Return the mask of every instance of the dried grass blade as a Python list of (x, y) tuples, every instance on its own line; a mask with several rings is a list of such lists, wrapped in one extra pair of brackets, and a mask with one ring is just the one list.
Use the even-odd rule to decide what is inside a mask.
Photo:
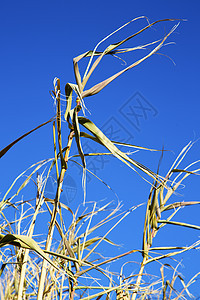
[(169, 179), (170, 177), (173, 173), (171, 172), (174, 168), (175, 170), (184, 158), (187, 153), (191, 148), (193, 144), (191, 141), (181, 150), (181, 151), (175, 160), (167, 174), (166, 178)]
[[(73, 59), (74, 64), (77, 64), (79, 60), (85, 57), (90, 57), (99, 56), (93, 64), (90, 70), (87, 75), (87, 76), (84, 75), (82, 83), (82, 90), (83, 90), (89, 78), (92, 74), (95, 69), (100, 62), (103, 56), (106, 55), (111, 55), (120, 59), (122, 59), (115, 55), (129, 52), (137, 50), (146, 49), (147, 46), (152, 45), (159, 42), (161, 40), (157, 40), (147, 44), (138, 46), (137, 47), (129, 48), (114, 50), (109, 50), (109, 48), (107, 48), (103, 51), (105, 52), (95, 51), (96, 50), (86, 52), (83, 54)], [(85, 75), (87, 73), (87, 69), (86, 71)]]
[[(63, 208), (69, 211), (72, 215), (74, 218), (74, 213), (73, 212), (68, 206), (61, 202), (58, 204)], [(49, 203), (54, 204), (55, 199), (54, 201), (54, 199), (45, 198), (46, 199), (43, 201), (47, 202), (51, 202)]]
[[(165, 204), (171, 196), (186, 178), (191, 175), (190, 173), (186, 172), (186, 173), (176, 184), (175, 182), (179, 175), (174, 179), (176, 180), (173, 180), (172, 184), (172, 188), (168, 189), (167, 193), (164, 198), (163, 203)], [(198, 169), (194, 171), (192, 172), (199, 172), (200, 170), (200, 169)], [(174, 182), (175, 184), (173, 187)]]
[[(173, 21), (181, 21), (178, 19), (160, 19), (162, 20), (158, 20), (148, 25), (140, 30), (134, 34), (128, 37), (121, 41), (111, 45), (108, 47), (106, 52), (108, 52), (112, 51), (127, 41), (131, 39), (139, 34), (143, 32), (150, 27), (151, 27), (160, 22)], [(131, 22), (136, 20), (137, 19), (138, 19), (137, 17), (135, 20), (134, 18)], [(128, 25), (130, 23), (129, 21), (129, 23), (125, 24)], [(142, 18), (146, 18), (147, 19), (146, 17), (142, 17)]]
[(87, 119), (83, 117), (78, 117), (78, 122), (92, 133), (110, 152), (120, 160), (126, 164), (131, 168), (137, 173), (138, 173), (133, 166), (137, 167), (139, 169), (148, 175), (152, 178), (157, 180), (157, 175), (146, 167), (141, 164), (138, 162), (130, 158), (123, 152), (118, 149), (103, 133), (95, 124), (88, 119)]
[(192, 249), (195, 249), (200, 243), (200, 241), (199, 241), (195, 243), (190, 246), (186, 247), (184, 247), (184, 249), (179, 250), (181, 251), (176, 251), (168, 253), (164, 255), (158, 256), (154, 258), (149, 259), (145, 262), (145, 266), (146, 265), (154, 261), (157, 261), (162, 259), (167, 258), (178, 255), (179, 254), (183, 253)]
[(186, 227), (194, 229), (200, 230), (200, 226), (189, 224), (181, 222), (170, 221), (166, 220), (159, 220), (156, 222), (163, 224), (169, 224), (176, 225), (184, 227)]
[(6, 152), (18, 142), (22, 139), (24, 138), (33, 132), (45, 125), (51, 122), (56, 118), (54, 117), (52, 118), (46, 122), (43, 123), (36, 127), (30, 131), (29, 131), (23, 135), (18, 138), (14, 141), (8, 145), (0, 151), (0, 159), (4, 154), (5, 156)]
[(38, 254), (44, 259), (48, 261), (52, 266), (58, 270), (60, 269), (49, 259), (49, 258), (39, 246), (33, 239), (27, 236), (14, 234), (6, 234), (0, 241), (0, 247), (2, 247), (8, 244), (13, 244), (11, 243), (15, 242), (19, 243), (21, 247), (24, 247), (24, 245), (29, 248), (29, 249), (34, 251)]
[[(75, 220), (75, 219), (73, 220), (71, 225), (69, 227), (68, 232), (72, 231), (73, 229), (75, 232), (75, 229), (81, 220), (82, 221), (83, 221), (82, 223), (76, 231), (74, 238), (79, 239), (84, 238), (85, 234), (85, 231), (81, 234), (78, 236), (79, 230), (81, 229), (82, 225), (86, 223), (87, 219), (89, 218), (91, 214), (96, 215), (101, 212), (106, 210), (107, 207), (113, 202), (110, 202), (97, 209), (96, 211), (83, 214)], [(114, 219), (118, 217), (123, 214), (123, 213), (116, 215), (115, 216), (116, 212), (120, 209), (119, 203), (116, 208), (112, 210), (111, 211), (109, 215), (108, 215), (98, 223), (88, 230), (88, 235), (101, 226)], [(83, 220), (84, 218), (84, 221)]]
[(78, 64), (77, 62), (86, 55), (84, 54), (81, 55), (77, 57), (78, 58), (73, 59), (74, 71), (75, 76), (77, 85), (78, 85), (79, 91), (83, 92), (82, 91), (83, 88), (82, 87), (81, 77), (79, 69)]
[(168, 205), (162, 208), (161, 209), (162, 212), (165, 211), (173, 209), (180, 207), (183, 207), (193, 205), (200, 204), (200, 201), (188, 201), (186, 202), (176, 202)]
[[(98, 180), (101, 182), (109, 189), (114, 193), (117, 199), (119, 199), (116, 193), (115, 192), (108, 184), (95, 174), (93, 172), (86, 168), (86, 171), (90, 173), (92, 175)], [(83, 166), (76, 161), (75, 160), (71, 160), (71, 161), (80, 166), (83, 168)], [(84, 154), (84, 156), (87, 156), (87, 154)]]
[[(63, 243), (66, 248), (68, 253), (71, 258), (76, 259), (74, 252), (74, 251), (71, 247), (70, 243), (67, 239), (66, 235), (64, 235), (63, 231), (57, 220), (55, 220), (55, 224), (60, 235), (62, 239)], [(63, 220), (61, 212), (61, 206), (59, 202), (60, 212), (60, 216), (61, 224), (63, 224)], [(79, 270), (79, 266), (75, 260), (74, 262), (74, 266), (75, 265), (77, 273)], [(48, 210), (51, 216), (52, 216), (52, 212), (50, 208), (47, 203), (46, 203)], [(48, 201), (52, 203), (54, 202)]]
[(58, 183), (59, 177), (58, 162), (57, 158), (56, 143), (56, 137), (55, 124), (55, 120), (53, 123), (53, 137), (54, 149), (54, 153), (55, 159), (56, 169), (57, 181)]
[(65, 87), (66, 100), (67, 102), (66, 109), (64, 117), (67, 122), (68, 122), (70, 128), (71, 130), (71, 124), (69, 122), (70, 116), (70, 112), (72, 104), (72, 95), (73, 89), (71, 84), (69, 83), (67, 83)]
[(10, 187), (5, 194), (2, 201), (0, 202), (2, 203), (6, 201), (6, 198), (8, 194), (11, 190), (19, 178), (23, 176), (26, 172), (35, 166), (37, 166), (32, 172), (21, 185), (17, 192), (10, 198), (9, 199), (10, 202), (14, 197), (18, 195), (21, 190), (27, 185), (30, 179), (33, 175), (33, 174), (37, 172), (38, 168), (39, 169), (45, 164), (50, 161), (52, 160), (50, 159), (48, 160), (44, 160), (35, 164), (34, 164), (26, 170), (19, 175), (13, 182)]
[(133, 253), (141, 252), (141, 250), (131, 250), (129, 251), (116, 256), (103, 261), (85, 270), (81, 271), (77, 274), (75, 275), (79, 277), (88, 272), (104, 264), (106, 264), (116, 260), (125, 256), (129, 255)]
[[(101, 237), (95, 237), (93, 238), (92, 238), (86, 241), (84, 245), (82, 244), (80, 244), (80, 248), (81, 252), (83, 250), (83, 246), (84, 246), (84, 250), (85, 249), (97, 242), (101, 239), (103, 238)], [(102, 240), (112, 245), (119, 247), (121, 245), (118, 245), (113, 242), (107, 238), (105, 238)], [(76, 245), (74, 248), (73, 246), (73, 251), (76, 252), (78, 251), (78, 247)]]
[(149, 54), (145, 56), (141, 59), (132, 64), (126, 68), (117, 73), (105, 80), (97, 84), (88, 90), (87, 90), (82, 93), (82, 98), (94, 95), (98, 93), (111, 82), (115, 79), (121, 75), (125, 72), (131, 69), (139, 64), (157, 52), (163, 45), (168, 36), (172, 34), (172, 32), (176, 29), (179, 24), (176, 24), (171, 30), (162, 40), (157, 47), (154, 48)]
[[(130, 23), (139, 19), (146, 18), (147, 22), (148, 21), (147, 17), (143, 16), (133, 19), (122, 26), (107, 36), (96, 45), (93, 51), (88, 51), (88, 53), (83, 57), (87, 56), (91, 56), (91, 58), (86, 69), (83, 79), (82, 83), (83, 89), (89, 78), (97, 66), (100, 62), (104, 55), (109, 54), (122, 53), (135, 50), (137, 48), (138, 50), (138, 47), (132, 48), (127, 49), (129, 50), (122, 49), (121, 51), (119, 50), (114, 51), (115, 49), (127, 41), (131, 39), (144, 31), (150, 27), (154, 25), (159, 22), (168, 21), (175, 21), (175, 19), (165, 19), (156, 21), (143, 28), (134, 34), (130, 36), (125, 39), (114, 44), (109, 45), (104, 51), (105, 52), (99, 52), (97, 53), (96, 51), (99, 45), (111, 36), (126, 26), (130, 24)], [(100, 56), (93, 64), (91, 68), (90, 67), (91, 63), (94, 55), (100, 55)], [(140, 49), (145, 47), (146, 46), (151, 44), (146, 44), (148, 45), (140, 46)], [(155, 43), (154, 41), (152, 44)], [(90, 68), (90, 72), (89, 69), (89, 67)]]
[[(152, 198), (152, 202), (149, 208), (150, 218), (150, 224), (152, 229), (156, 229), (157, 227), (157, 223), (156, 212), (158, 212), (157, 207), (158, 209), (158, 198), (159, 190), (158, 188), (154, 188), (153, 196)], [(159, 217), (160, 219), (160, 214)]]
[(75, 107), (73, 111), (73, 115), (72, 119), (73, 123), (75, 138), (79, 154), (81, 158), (83, 166), (83, 171), (82, 182), (84, 194), (84, 202), (85, 204), (86, 194), (86, 162), (85, 158), (81, 144), (80, 136), (80, 132), (78, 118), (77, 114), (78, 110), (78, 107)]
[(181, 296), (186, 289), (186, 291), (187, 293), (190, 298), (194, 298), (194, 296), (189, 292), (188, 287), (196, 281), (199, 279), (197, 278), (200, 274), (200, 272), (198, 272), (198, 273), (194, 275), (188, 283), (186, 286), (182, 278), (181, 278), (182, 280), (181, 281), (184, 287), (184, 289), (182, 291), (174, 300), (178, 300), (179, 298), (183, 298), (183, 296)]
[(86, 168), (86, 164), (84, 155), (83, 150), (81, 145), (80, 136), (80, 132), (78, 118), (77, 113), (77, 109), (76, 107), (73, 111), (73, 115), (72, 119), (74, 128), (75, 137), (76, 141), (79, 154), (81, 158), (83, 165), (84, 170)]
[(182, 169), (172, 169), (171, 172), (175, 173), (179, 172), (177, 173), (186, 173), (195, 175), (199, 175), (199, 174), (193, 171), (189, 171)]
[(87, 259), (94, 251), (98, 246), (106, 237), (122, 220), (134, 210), (140, 206), (142, 205), (137, 205), (139, 206), (135, 206), (134, 209), (133, 207), (131, 211), (129, 210), (112, 226), (99, 241), (89, 252), (83, 259), (83, 261), (87, 260)]
[[(135, 145), (126, 143), (119, 142), (117, 141), (111, 140), (112, 143), (117, 145), (124, 146), (137, 149), (141, 150), (154, 151), (167, 151), (169, 150), (155, 149), (149, 148)], [(91, 135), (85, 132), (80, 132), (80, 136), (83, 137), (88, 138), (102, 145), (101, 141), (98, 138)]]
[(67, 169), (67, 165), (63, 156), (62, 147), (61, 127), (61, 116), (60, 99), (60, 80), (57, 78), (55, 78), (54, 81), (54, 85), (56, 97), (57, 105), (57, 114), (56, 118), (57, 126), (58, 142), (60, 154), (61, 162), (61, 168)]
[[(90, 72), (90, 74), (87, 74), (91, 64), (93, 57), (96, 53), (96, 51), (100, 44), (102, 43), (109, 38), (114, 34), (122, 29), (126, 26), (130, 24), (130, 23), (139, 19), (146, 18), (148, 20), (145, 16), (143, 16), (135, 18), (130, 21), (126, 23), (110, 34), (101, 40), (95, 47), (93, 51), (89, 51), (91, 52), (91, 58), (86, 69), (83, 79), (87, 81), (88, 77), (89, 78), (92, 72)], [(101, 53), (100, 60), (98, 62), (99, 63), (102, 57), (106, 54), (106, 49), (105, 51)], [(95, 64), (96, 62), (95, 62), (91, 68), (90, 71), (92, 70), (93, 71), (98, 64), (96, 64), (96, 66)], [(109, 45), (111, 46), (107, 47), (108, 48), (113, 45)], [(107, 52), (109, 52), (108, 50)], [(94, 65), (95, 65), (95, 66), (94, 68)]]

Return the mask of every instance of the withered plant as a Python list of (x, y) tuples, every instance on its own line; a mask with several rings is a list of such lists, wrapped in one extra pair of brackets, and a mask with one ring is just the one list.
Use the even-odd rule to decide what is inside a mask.
[[(172, 264), (165, 263), (165, 259), (173, 258), (179, 254), (199, 247), (200, 240), (189, 246), (163, 247), (153, 248), (152, 242), (158, 231), (169, 224), (200, 230), (199, 226), (173, 221), (174, 215), (183, 207), (200, 204), (198, 201), (182, 202), (169, 202), (170, 197), (175, 194), (178, 188), (186, 178), (198, 174), (199, 170), (196, 166), (198, 162), (194, 162), (184, 168), (179, 167), (193, 143), (191, 142), (182, 150), (165, 176), (159, 175), (159, 166), (157, 171), (153, 171), (131, 157), (130, 153), (120, 150), (119, 146), (123, 146), (138, 150), (158, 151), (158, 155), (162, 157), (166, 151), (151, 149), (140, 146), (132, 145), (110, 140), (95, 123), (87, 116), (87, 97), (94, 96), (115, 79), (127, 71), (132, 69), (159, 51), (169, 37), (177, 29), (178, 23), (161, 39), (131, 48), (118, 48), (122, 45), (160, 22), (180, 22), (176, 20), (170, 19), (159, 20), (150, 24), (146, 17), (139, 17), (132, 20), (115, 31), (98, 43), (94, 49), (86, 52), (73, 59), (74, 71), (76, 83), (68, 82), (65, 86), (65, 96), (61, 91), (59, 78), (54, 78), (54, 88), (51, 93), (56, 105), (56, 116), (25, 134), (0, 151), (0, 157), (4, 156), (10, 148), (28, 135), (47, 124), (52, 124), (53, 136), (53, 149), (54, 157), (37, 162), (17, 177), (8, 189), (0, 202), (1, 222), (0, 245), (1, 265), (0, 296), (1, 300), (8, 299), (50, 299), (118, 299), (188, 299), (191, 295), (188, 287), (197, 280), (198, 273), (186, 284), (172, 259)], [(110, 188), (104, 181), (87, 169), (87, 157), (109, 155), (118, 159), (144, 179), (150, 187), (150, 193), (147, 197), (144, 229), (141, 233), (141, 242), (143, 237), (143, 245), (141, 249), (132, 249), (114, 256), (110, 252), (106, 258), (101, 252), (101, 244), (116, 246), (117, 241), (111, 241), (109, 237), (110, 232), (129, 214), (136, 214), (137, 205), (130, 207), (127, 211), (123, 211), (120, 202), (113, 209), (108, 202), (101, 206), (95, 202), (91, 204), (87, 204), (86, 185), (86, 177), (88, 172), (100, 180)], [(89, 78), (105, 56), (113, 56), (118, 57), (122, 54), (142, 49), (146, 49), (149, 53), (110, 77), (86, 89)], [(64, 177), (70, 172), (69, 161), (80, 166), (82, 170), (82, 180), (83, 194), (82, 205), (77, 204), (75, 212), (60, 200), (62, 194)], [(99, 46), (117, 32), (129, 24), (143, 18), (148, 24), (137, 32), (118, 42), (111, 44), (102, 51), (97, 50)], [(83, 139), (87, 139), (104, 147), (107, 152), (101, 153), (84, 153), (82, 146)], [(46, 197), (46, 183), (54, 170), (56, 174), (57, 189), (53, 198)], [(141, 261), (138, 261), (138, 272), (131, 274), (127, 278), (123, 273), (124, 267), (137, 255), (141, 255)], [(160, 278), (154, 278), (152, 273), (152, 280), (146, 280), (146, 267), (154, 263), (160, 263)], [(36, 193), (33, 200), (18, 199), (24, 190), (33, 181), (36, 187)], [(79, 65), (84, 58), (89, 60), (84, 74), (79, 73)], [(121, 258), (126, 258), (126, 263), (121, 265), (118, 270), (112, 270), (113, 263), (117, 261), (119, 267)], [(63, 146), (63, 125), (68, 131), (68, 141)], [(35, 235), (35, 226), (41, 227), (41, 238)], [(165, 276), (166, 268), (172, 271), (171, 278)], [(63, 114), (61, 107), (62, 100), (66, 102), (66, 108)], [(177, 290), (176, 285), (177, 280), (182, 285), (182, 289)], [(46, 222), (44, 215), (50, 215), (50, 224)], [(76, 144), (76, 152), (72, 152), (72, 143)], [(97, 234), (100, 227), (102, 235)], [(96, 215), (99, 216), (95, 224)]]

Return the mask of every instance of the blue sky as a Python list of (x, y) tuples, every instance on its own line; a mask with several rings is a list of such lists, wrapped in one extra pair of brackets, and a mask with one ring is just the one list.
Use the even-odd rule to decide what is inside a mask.
[[(75, 83), (72, 65), (72, 59), (85, 51), (90, 50), (104, 37), (125, 23), (138, 16), (147, 16), (151, 22), (165, 18), (187, 19), (187, 22), (181, 22), (176, 31), (170, 36), (168, 41), (176, 43), (163, 47), (159, 52), (170, 57), (176, 65), (167, 56), (155, 55), (117, 79), (96, 96), (84, 100), (91, 113), (88, 117), (105, 130), (111, 128), (117, 130), (120, 139), (125, 135), (126, 140), (138, 145), (159, 149), (163, 147), (173, 151), (166, 154), (161, 170), (162, 176), (168, 170), (175, 157), (190, 140), (195, 141), (200, 138), (199, 119), (200, 104), (199, 75), (200, 64), (199, 53), (199, 1), (136, 1), (124, 0), (122, 4), (112, 0), (96, 2), (92, 1), (74, 3), (65, 1), (35, 1), (4, 1), (1, 5), (0, 18), (1, 46), (0, 55), (1, 109), (0, 128), (1, 138), (0, 147), (2, 148), (27, 131), (48, 120), (55, 114), (55, 108), (49, 92), (53, 87), (53, 78), (60, 77), (63, 94), (65, 83), (70, 82)], [(39, 160), (53, 156), (51, 124), (37, 131), (12, 148), (0, 161), (1, 171), (1, 190), (2, 194), (15, 177), (29, 166)], [(98, 166), (97, 174), (113, 188), (126, 209), (131, 205), (138, 204), (147, 200), (149, 188), (139, 177), (115, 159), (108, 159), (107, 162), (97, 162)], [(127, 219), (121, 229), (124, 239), (120, 241), (126, 249), (141, 246), (141, 232), (144, 217), (142, 208)], [(95, 71), (94, 76), (88, 84), (90, 86), (121, 70), (124, 66), (120, 60), (106, 57), (105, 62)], [(174, 26), (178, 21), (171, 23), (163, 23), (139, 37), (128, 42), (129, 47), (159, 39)], [(113, 200), (115, 195), (93, 179), (87, 182), (87, 201)], [(178, 197), (178, 201), (199, 200), (198, 186), (199, 176), (187, 180), (188, 187), (179, 192), (183, 195)], [(146, 116), (143, 111), (138, 123), (125, 113), (129, 101), (146, 104)], [(131, 34), (146, 24), (145, 19), (131, 24), (107, 41), (107, 45)], [(156, 172), (159, 154), (139, 152), (135, 155), (135, 159), (147, 165)], [(199, 224), (199, 207), (182, 210), (176, 219)], [(180, 244), (190, 244), (199, 238), (198, 231), (176, 229)], [(73, 208), (81, 201), (82, 193), (80, 185), (81, 179), (76, 180), (79, 170), (72, 165), (70, 174), (78, 190), (76, 196), (69, 204)], [(169, 233), (164, 241), (162, 235), (158, 235), (156, 245), (164, 243), (172, 244), (177, 241), (174, 228), (169, 227)], [(182, 167), (199, 158), (199, 141), (197, 141), (184, 162)], [(132, 63), (148, 49), (142, 52), (125, 55), (126, 64)], [(199, 269), (190, 267), (190, 260), (186, 258), (185, 270), (190, 276)], [(131, 228), (139, 227), (137, 232), (127, 231), (126, 227)], [(118, 237), (113, 233), (113, 239)], [(95, 150), (93, 143), (91, 150)]]

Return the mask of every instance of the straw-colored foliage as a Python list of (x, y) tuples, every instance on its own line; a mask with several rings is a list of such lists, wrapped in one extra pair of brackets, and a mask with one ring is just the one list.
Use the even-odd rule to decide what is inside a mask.
[[(178, 25), (174, 26), (163, 38), (137, 47), (118, 49), (122, 45), (160, 22), (179, 22), (171, 19), (160, 20), (150, 24), (147, 18), (141, 17), (132, 20), (102, 40), (92, 51), (88, 51), (73, 59), (76, 83), (66, 83), (65, 90), (66, 110), (62, 115), (61, 104), (63, 100), (60, 88), (60, 79), (54, 78), (54, 89), (51, 94), (55, 101), (57, 110), (55, 117), (23, 135), (0, 151), (0, 157), (6, 155), (7, 151), (23, 138), (48, 123), (52, 124), (53, 130), (54, 157), (36, 163), (17, 177), (2, 198), (0, 204), (1, 219), (0, 246), (1, 265), (0, 274), (0, 296), (1, 300), (8, 299), (72, 299), (133, 299), (186, 299), (191, 296), (189, 289), (190, 285), (195, 282), (199, 275), (195, 275), (189, 282), (185, 282), (174, 262), (173, 258), (179, 254), (199, 247), (199, 240), (190, 246), (164, 247), (152, 248), (152, 242), (158, 231), (162, 231), (162, 227), (172, 224), (176, 226), (188, 227), (199, 230), (200, 226), (173, 221), (174, 216), (180, 208), (199, 204), (200, 202), (174, 202), (169, 200), (186, 178), (198, 174), (197, 161), (182, 170), (180, 164), (189, 150), (192, 146), (192, 141), (183, 149), (165, 176), (159, 176), (159, 169), (156, 173), (134, 159), (128, 154), (119, 149), (120, 142), (109, 140), (93, 121), (85, 117), (87, 110), (86, 97), (92, 96), (98, 93), (117, 77), (141, 63), (159, 50)], [(114, 208), (110, 202), (101, 206), (96, 203), (88, 204), (86, 194), (86, 173), (91, 171), (87, 169), (87, 157), (96, 155), (112, 155), (136, 172), (149, 183), (150, 193), (147, 199), (144, 229), (141, 233), (141, 241), (143, 235), (143, 249), (135, 249), (113, 256), (109, 249), (106, 258), (101, 251), (102, 247), (118, 247), (117, 242), (110, 240), (110, 232), (119, 225), (127, 215), (136, 213), (137, 206), (130, 207), (127, 211), (123, 211), (120, 202)], [(148, 53), (140, 59), (108, 78), (87, 89), (86, 85), (93, 72), (104, 56), (109, 55), (115, 56), (141, 49), (147, 49)], [(82, 166), (83, 199), (81, 204), (75, 211), (60, 201), (64, 177), (70, 172), (69, 161)], [(147, 26), (123, 40), (108, 46), (102, 51), (97, 51), (97, 47), (111, 36), (132, 22), (137, 22), (140, 18), (148, 22)], [(82, 139), (87, 139), (99, 144), (107, 149), (105, 153), (83, 153)], [(46, 184), (53, 171), (57, 173), (57, 189), (55, 195), (50, 199), (45, 196)], [(135, 255), (142, 258), (138, 263), (138, 270), (126, 278), (124, 271), (126, 265), (131, 263)], [(23, 192), (33, 181), (36, 187), (34, 200), (23, 200)], [(160, 278), (149, 274), (147, 281), (146, 266), (160, 263)], [(78, 64), (84, 59), (89, 59), (84, 76), (80, 74)], [(69, 130), (67, 144), (63, 144), (63, 131), (61, 124)], [(131, 147), (141, 150), (158, 151), (154, 149), (124, 144), (122, 146)], [(118, 271), (112, 269), (113, 263), (117, 261)], [(72, 153), (72, 143), (76, 143), (76, 152)], [(121, 258), (126, 258), (126, 262), (119, 267)], [(177, 283), (183, 286), (178, 292), (176, 287)], [(165, 262), (165, 258), (171, 258), (171, 264)], [(40, 235), (36, 235), (38, 228), (42, 229)], [(162, 157), (165, 151), (161, 150), (158, 154)], [(42, 222), (50, 217), (50, 223)], [(166, 269), (168, 276), (171, 269), (171, 277), (165, 276)], [(74, 94), (77, 100), (74, 103)], [(81, 164), (77, 161), (81, 158)], [(104, 181), (98, 178), (110, 188)]]

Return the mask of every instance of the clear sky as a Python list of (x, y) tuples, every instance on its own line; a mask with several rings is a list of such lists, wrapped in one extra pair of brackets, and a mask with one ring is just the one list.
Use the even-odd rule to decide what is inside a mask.
[[(98, 2), (92, 1), (36, 1), (2, 1), (0, 12), (0, 34), (1, 38), (0, 59), (1, 106), (0, 129), (1, 137), (0, 148), (4, 147), (19, 136), (55, 115), (55, 107), (49, 92), (53, 87), (53, 79), (59, 76), (63, 93), (66, 82), (76, 83), (73, 72), (72, 59), (85, 51), (90, 50), (104, 37), (125, 23), (138, 16), (147, 16), (151, 22), (166, 18), (188, 19), (183, 21), (169, 38), (168, 42), (176, 42), (162, 48), (159, 52), (167, 56), (155, 55), (125, 74), (103, 90), (99, 95), (87, 98), (85, 102), (92, 115), (86, 115), (109, 135), (113, 129), (117, 137), (141, 146), (160, 149), (164, 147), (173, 151), (166, 154), (161, 169), (162, 176), (166, 173), (176, 156), (190, 140), (197, 141), (183, 163), (182, 167), (200, 158), (199, 143), (200, 134), (199, 119), (200, 105), (199, 72), (200, 68), (199, 49), (199, 18), (200, 4), (199, 0), (189, 1), (163, 1), (140, 1), (126, 0), (122, 2), (102, 0)], [(30, 165), (42, 159), (53, 156), (52, 139), (52, 126), (48, 125), (34, 133), (12, 148), (0, 161), (1, 175), (1, 189), (2, 195), (14, 178)], [(150, 186), (142, 181), (139, 177), (115, 159), (110, 158), (105, 161), (87, 161), (94, 172), (113, 188), (126, 209), (132, 205), (146, 202)], [(124, 250), (141, 246), (141, 234), (144, 215), (144, 209), (140, 208), (129, 217), (117, 234), (113, 232), (112, 239), (121, 236), (121, 240), (115, 242), (124, 244)], [(155, 243), (173, 245), (178, 241), (181, 246), (195, 242), (199, 237), (199, 232), (188, 229), (180, 229), (169, 227), (169, 234), (157, 236)], [(101, 67), (96, 70), (93, 78), (88, 83), (88, 87), (110, 76), (124, 67), (123, 62), (112, 57), (106, 58)], [(128, 46), (132, 47), (158, 39), (165, 35), (178, 21), (168, 23), (163, 23), (139, 37), (128, 42)], [(93, 179), (88, 179), (87, 201), (116, 200), (115, 195)], [(185, 182), (189, 185), (177, 197), (177, 201), (199, 200), (199, 177), (195, 176)], [(77, 191), (74, 197), (66, 200), (73, 209), (82, 200), (82, 190), (76, 178), (80, 171), (71, 164), (71, 184)], [(144, 19), (131, 24), (107, 41), (105, 46), (129, 35), (147, 24)], [(132, 157), (156, 171), (159, 154), (139, 152)], [(176, 217), (177, 222), (182, 220), (199, 225), (199, 207), (182, 210)], [(147, 54), (147, 49), (137, 53), (133, 52), (125, 56), (126, 63), (130, 64), (142, 55)], [(186, 256), (185, 270), (189, 277), (200, 269), (194, 263), (191, 269), (191, 262)], [(141, 105), (146, 108), (137, 110), (138, 116), (132, 119), (126, 108), (131, 105)], [(95, 145), (91, 144), (91, 151), (95, 151)], [(83, 143), (85, 149), (89, 150), (88, 145)], [(94, 171), (94, 164), (98, 168)]]

